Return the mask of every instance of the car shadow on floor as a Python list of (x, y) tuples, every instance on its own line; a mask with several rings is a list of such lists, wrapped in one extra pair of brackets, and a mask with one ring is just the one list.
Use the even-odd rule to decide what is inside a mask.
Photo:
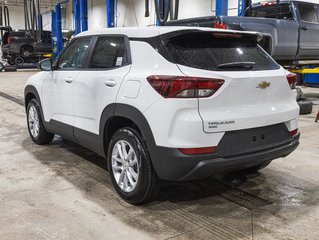
[(113, 215), (119, 220), (150, 233), (155, 233), (161, 228), (167, 227), (173, 231), (184, 231), (190, 228), (196, 228), (198, 224), (202, 226), (236, 215), (235, 219), (245, 214), (245, 221), (251, 221), (250, 214), (275, 203), (276, 207), (272, 214), (280, 210), (280, 204), (290, 197), (307, 191), (316, 186), (310, 183), (278, 170), (270, 169), (250, 175), (246, 175), (241, 172), (218, 175), (200, 181), (182, 182), (165, 182), (157, 198), (151, 203), (141, 206), (133, 206), (120, 199), (113, 188), (109, 178), (104, 159), (92, 152), (72, 142), (56, 137), (52, 143), (46, 146), (37, 146), (27, 136), (22, 142), (22, 146), (39, 161), (53, 171), (59, 176), (71, 183), (89, 199), (94, 202)]
[[(164, 182), (162, 189), (158, 196), (157, 201), (183, 202), (192, 201), (216, 195), (223, 195), (223, 193), (231, 191), (237, 191), (234, 195), (238, 194), (248, 198), (255, 198), (265, 202), (265, 204), (272, 204), (273, 198), (262, 198), (262, 192), (267, 188), (271, 187), (272, 181), (268, 182), (269, 178), (264, 174), (260, 172), (248, 175), (243, 172), (237, 172), (220, 175), (216, 175), (204, 180), (187, 182)], [(44, 164), (58, 171), (58, 174), (64, 177), (70, 176), (69, 174), (64, 176), (63, 166), (67, 168), (71, 166), (78, 168), (81, 174), (86, 174), (99, 181), (108, 187), (111, 185), (107, 171), (106, 160), (89, 150), (69, 141), (64, 140), (57, 135), (54, 140), (50, 145), (44, 146), (37, 146), (27, 137), (23, 142), (23, 146)], [(308, 190), (310, 183), (302, 183), (302, 179), (295, 179), (279, 172), (271, 171), (271, 178), (289, 178), (289, 183), (294, 188), (294, 181), (297, 181), (297, 188), (301, 188), (305, 185)], [(96, 176), (91, 171), (97, 170)], [(71, 182), (76, 186), (77, 182)], [(227, 199), (231, 201), (232, 199)]]

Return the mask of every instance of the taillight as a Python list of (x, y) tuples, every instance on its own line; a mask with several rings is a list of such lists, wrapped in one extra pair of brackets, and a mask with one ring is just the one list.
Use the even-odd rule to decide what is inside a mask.
[(8, 43), (11, 44), (12, 42), (12, 37), (8, 37)]
[(214, 23), (213, 27), (219, 29), (227, 29), (227, 25), (225, 23), (221, 22), (214, 22)]
[(286, 77), (289, 85), (291, 89), (295, 89), (297, 77), (297, 75), (293, 73), (289, 73)]
[(184, 154), (189, 155), (203, 154), (207, 154), (216, 152), (216, 147), (206, 147), (204, 148), (179, 148), (178, 150)]
[(270, 6), (276, 4), (276, 2), (269, 2), (261, 4), (261, 6)]
[(146, 78), (150, 84), (159, 94), (165, 98), (203, 98), (212, 96), (223, 84), (224, 80), (220, 79), (202, 78), (194, 77), (178, 76), (153, 75)]
[(296, 130), (293, 130), (289, 132), (291, 137), (292, 136), (293, 136), (297, 134), (298, 133), (298, 129), (294, 129)]

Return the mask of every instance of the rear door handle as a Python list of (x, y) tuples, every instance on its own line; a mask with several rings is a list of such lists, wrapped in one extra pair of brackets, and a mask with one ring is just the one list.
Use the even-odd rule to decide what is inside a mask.
[(302, 26), (301, 29), (303, 30), (307, 30), (310, 29), (306, 26)]
[(73, 78), (69, 77), (65, 77), (67, 78), (64, 78), (64, 81), (68, 83), (72, 83), (73, 82)]
[(116, 86), (116, 81), (114, 79), (111, 79), (104, 81), (105, 86), (109, 87), (113, 87)]

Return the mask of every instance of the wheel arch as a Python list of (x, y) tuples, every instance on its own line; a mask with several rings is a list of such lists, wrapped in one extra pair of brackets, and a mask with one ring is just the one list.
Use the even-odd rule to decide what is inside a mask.
[(47, 129), (45, 120), (44, 119), (43, 111), (41, 101), (40, 96), (37, 90), (34, 86), (30, 85), (27, 85), (25, 88), (24, 93), (25, 109), (27, 112), (28, 103), (29, 103), (31, 99), (35, 98), (37, 101), (39, 105), (40, 109), (42, 122), (43, 122), (46, 129)]
[(136, 108), (132, 106), (125, 104), (118, 103), (114, 103), (109, 105), (103, 110), (100, 123), (100, 133), (99, 131), (100, 139), (101, 149), (104, 153), (104, 157), (106, 155), (108, 148), (109, 141), (115, 131), (122, 127), (132, 127), (136, 129), (140, 132), (142, 136), (145, 140), (150, 153), (151, 154), (153, 147), (155, 147), (155, 140), (150, 126), (147, 120), (141, 112)]

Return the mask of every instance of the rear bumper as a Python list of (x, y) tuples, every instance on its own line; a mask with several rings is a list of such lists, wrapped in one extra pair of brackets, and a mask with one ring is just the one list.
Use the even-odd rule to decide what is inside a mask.
[(161, 179), (175, 181), (185, 181), (205, 178), (217, 173), (232, 171), (243, 169), (256, 166), (264, 162), (287, 156), (296, 149), (299, 144), (299, 140), (300, 134), (298, 133), (297, 135), (274, 145), (268, 145), (255, 151), (243, 152), (239, 154), (228, 157), (221, 157), (218, 153), (192, 156), (186, 155), (183, 154), (176, 149), (161, 147), (155, 147), (151, 153), (155, 169), (158, 175)]

